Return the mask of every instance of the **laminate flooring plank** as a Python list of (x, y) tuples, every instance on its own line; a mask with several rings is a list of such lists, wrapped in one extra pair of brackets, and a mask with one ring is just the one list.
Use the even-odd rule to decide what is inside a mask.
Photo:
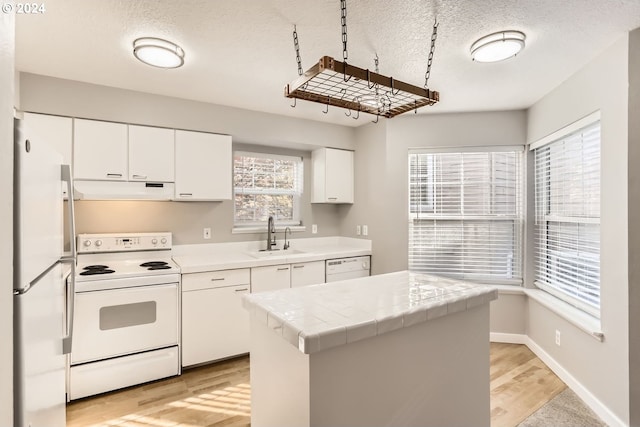
[[(250, 427), (250, 404), (251, 394), (248, 355), (236, 358), (185, 370), (181, 376), (153, 382), (72, 402), (67, 407), (67, 427), (78, 427)], [(565, 384), (524, 345), (492, 343), (490, 349), (490, 369), (491, 427), (514, 427), (566, 388)]]

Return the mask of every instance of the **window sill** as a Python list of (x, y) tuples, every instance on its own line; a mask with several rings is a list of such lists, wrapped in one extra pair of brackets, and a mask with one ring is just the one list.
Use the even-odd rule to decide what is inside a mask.
[(525, 289), (526, 295), (542, 305), (600, 342), (604, 341), (604, 334), (601, 330), (600, 320), (551, 295), (544, 291), (536, 289)]
[[(261, 234), (267, 232), (267, 226), (252, 226), (250, 227), (234, 227), (232, 230), (232, 234)], [(276, 226), (275, 231), (278, 232), (284, 232), (287, 227), (291, 230), (292, 233), (297, 232), (302, 232), (306, 231), (306, 226)]]

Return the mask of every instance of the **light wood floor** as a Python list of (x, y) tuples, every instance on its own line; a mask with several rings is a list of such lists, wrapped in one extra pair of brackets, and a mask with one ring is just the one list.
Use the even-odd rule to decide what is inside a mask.
[[(241, 357), (235, 359), (185, 371), (181, 376), (73, 402), (67, 408), (67, 427), (94, 426), (149, 427), (200, 427), (204, 426), (229, 427), (250, 426), (249, 357)], [(524, 345), (492, 343), (490, 356), (491, 420), (491, 427), (515, 426), (567, 387)]]

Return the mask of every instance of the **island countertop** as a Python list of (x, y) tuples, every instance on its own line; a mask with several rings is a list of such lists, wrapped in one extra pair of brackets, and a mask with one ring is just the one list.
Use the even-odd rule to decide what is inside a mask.
[(497, 290), (490, 286), (406, 271), (397, 272), (325, 284), (245, 295), (243, 299), (243, 306), (258, 320), (306, 355), (383, 334), (440, 317), (474, 308), (498, 298)]

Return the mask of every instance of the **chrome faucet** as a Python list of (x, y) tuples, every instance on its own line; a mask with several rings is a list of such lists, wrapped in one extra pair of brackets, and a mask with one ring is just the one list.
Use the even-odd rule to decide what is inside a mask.
[(268, 220), (267, 235), (267, 246), (266, 250), (271, 251), (272, 247), (276, 245), (276, 241), (275, 230), (274, 220), (273, 216), (269, 216)]
[(287, 239), (287, 232), (291, 233), (291, 231), (290, 227), (286, 227), (284, 233), (284, 241), (283, 250), (285, 250), (289, 249), (290, 245), (290, 244)]

